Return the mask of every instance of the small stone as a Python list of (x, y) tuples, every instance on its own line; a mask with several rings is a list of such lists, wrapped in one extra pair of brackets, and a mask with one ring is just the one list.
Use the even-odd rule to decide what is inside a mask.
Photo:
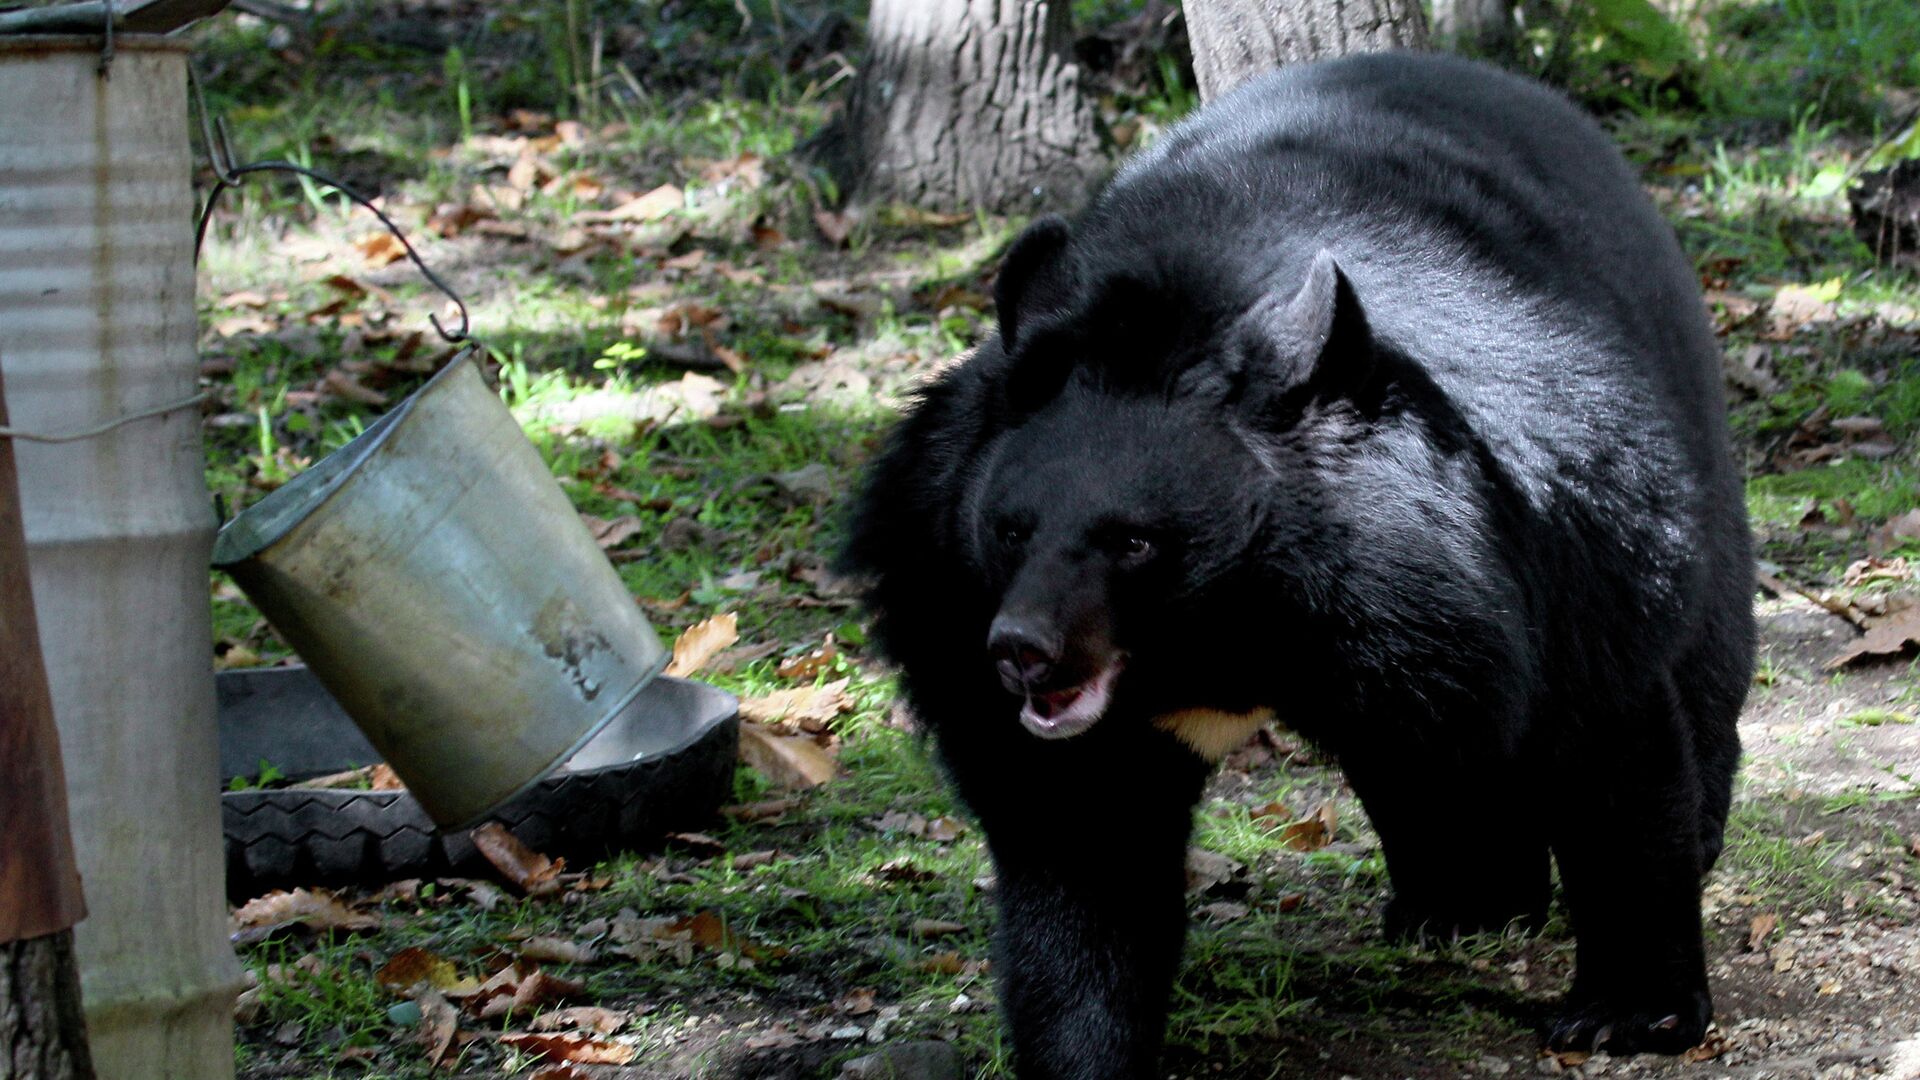
[(922, 1040), (891, 1044), (874, 1053), (846, 1062), (837, 1080), (960, 1080), (963, 1074), (960, 1058), (956, 1050), (948, 1043), (934, 1040)]

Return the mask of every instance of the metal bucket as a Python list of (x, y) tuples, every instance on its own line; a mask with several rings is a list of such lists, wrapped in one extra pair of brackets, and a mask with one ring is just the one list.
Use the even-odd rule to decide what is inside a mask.
[(214, 555), (351, 716), (433, 819), (446, 828), (470, 823), (547, 774), (617, 715), (665, 665), (668, 656), (639, 608), (502, 401), (489, 389), (467, 353), (358, 437), (249, 509), (220, 531)]
[[(91, 915), (75, 928), (93, 1057), (103, 1079), (216, 1078), (233, 1074), (232, 1003), (241, 976), (228, 943), (206, 564), (215, 524), (204, 482), (199, 410), (186, 406), (66, 444), (15, 440), (34, 601), (64, 760), (73, 831)], [(23, 431), (73, 431), (188, 399), (198, 390), (184, 43), (121, 35), (108, 78), (101, 78), (99, 39), (0, 36), (0, 350), (13, 426)]]

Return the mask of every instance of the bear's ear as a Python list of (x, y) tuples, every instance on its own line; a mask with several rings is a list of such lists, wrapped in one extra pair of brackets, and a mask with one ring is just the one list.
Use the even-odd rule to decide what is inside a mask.
[(994, 295), (1003, 347), (1010, 356), (1018, 350), (1023, 335), (1048, 314), (1069, 308), (1078, 290), (1078, 268), (1068, 249), (1070, 231), (1066, 220), (1056, 215), (1047, 215), (1033, 222), (1014, 242), (1003, 261), (995, 286)]
[(1272, 297), (1239, 325), (1239, 340), (1229, 360), (1243, 396), (1267, 406), (1342, 395), (1357, 389), (1372, 376), (1373, 358), (1366, 318), (1354, 290), (1332, 254), (1323, 248), (1315, 256), (1302, 284), (1291, 297)]

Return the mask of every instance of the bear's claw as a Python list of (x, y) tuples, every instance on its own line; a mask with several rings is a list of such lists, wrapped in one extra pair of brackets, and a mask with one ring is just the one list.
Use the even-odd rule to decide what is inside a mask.
[(1640, 1053), (1679, 1054), (1699, 1044), (1705, 1037), (1711, 1013), (1711, 1004), (1704, 992), (1697, 992), (1679, 1009), (1636, 1009), (1628, 1005), (1596, 1002), (1572, 1006), (1552, 1027), (1548, 1040), (1549, 1048), (1560, 1051), (1604, 1051), (1617, 1057)]

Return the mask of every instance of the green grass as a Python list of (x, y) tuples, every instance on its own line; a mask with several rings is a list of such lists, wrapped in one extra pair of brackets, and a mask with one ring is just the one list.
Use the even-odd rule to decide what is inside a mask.
[(1859, 517), (1874, 523), (1903, 513), (1920, 504), (1920, 477), (1912, 464), (1900, 461), (1872, 461), (1854, 458), (1793, 472), (1755, 477), (1748, 482), (1748, 511), (1757, 523), (1787, 526), (1796, 525), (1809, 510), (1817, 507), (1828, 516), (1838, 516), (1833, 504), (1843, 499)]
[(1852, 874), (1841, 862), (1849, 847), (1844, 841), (1820, 834), (1818, 829), (1794, 825), (1780, 806), (1753, 800), (1737, 800), (1728, 822), (1727, 843), (1722, 859), (1723, 871), (1740, 879), (1742, 890), (1760, 898), (1760, 903), (1780, 906), (1790, 913), (1804, 913), (1832, 902), (1852, 879)]

